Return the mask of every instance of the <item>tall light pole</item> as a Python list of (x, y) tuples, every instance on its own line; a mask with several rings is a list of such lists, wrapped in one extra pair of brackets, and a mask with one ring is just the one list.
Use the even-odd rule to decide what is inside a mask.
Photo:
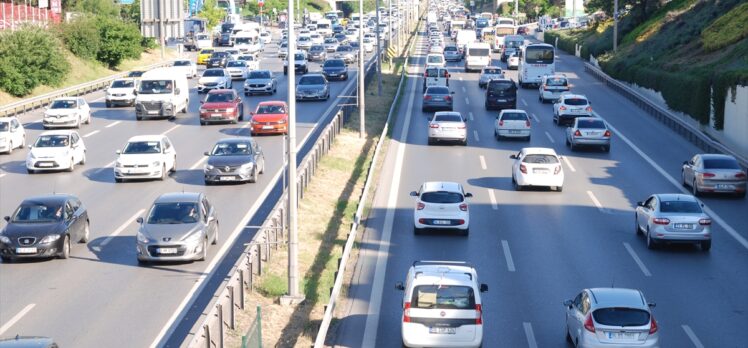
[(614, 27), (613, 44), (613, 48), (615, 53), (617, 50), (617, 46), (618, 26), (618, 15), (619, 17), (618, 8), (618, 0), (614, 0)]
[(364, 51), (365, 51), (363, 43), (364, 30), (363, 19), (363, 0), (359, 0), (359, 31), (358, 70), (358, 103), (360, 119), (359, 130), (359, 137), (364, 139), (365, 135), (365, 82), (364, 59)]

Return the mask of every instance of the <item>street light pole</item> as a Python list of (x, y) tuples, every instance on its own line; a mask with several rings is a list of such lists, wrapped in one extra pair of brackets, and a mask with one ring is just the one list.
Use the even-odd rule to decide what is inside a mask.
[(364, 60), (363, 31), (364, 33), (363, 16), (363, 0), (359, 0), (359, 39), (358, 62), (359, 60), (358, 69), (358, 80), (359, 84), (358, 95), (358, 103), (360, 119), (359, 130), (359, 137), (364, 139), (365, 135), (365, 81)]

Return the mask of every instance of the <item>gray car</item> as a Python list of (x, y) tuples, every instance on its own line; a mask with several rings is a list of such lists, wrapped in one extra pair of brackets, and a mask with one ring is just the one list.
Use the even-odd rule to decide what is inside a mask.
[(258, 179), (259, 175), (264, 173), (265, 165), (264, 155), (262, 149), (254, 139), (248, 138), (228, 138), (220, 140), (216, 143), (211, 151), (204, 153), (209, 157), (204, 169), (204, 180), (207, 185), (219, 182), (246, 182), (255, 183)]
[(651, 310), (656, 304), (647, 303), (641, 291), (633, 289), (617, 288), (593, 288), (583, 290), (574, 298), (563, 302), (566, 314), (566, 339), (576, 347), (581, 348), (614, 348), (631, 347), (660, 348), (658, 325)]
[(245, 81), (244, 86), (244, 92), (245, 96), (256, 94), (275, 94), (277, 90), (277, 81), (273, 74), (270, 70), (256, 70), (250, 72), (248, 77)]
[(703, 204), (691, 195), (679, 194), (656, 194), (649, 197), (646, 201), (638, 202), (635, 212), (636, 233), (645, 235), (648, 249), (653, 249), (662, 243), (684, 243), (699, 244), (704, 252), (711, 249), (711, 218), (702, 210)]
[(328, 82), (323, 74), (308, 74), (301, 77), (297, 83), (296, 92), (296, 101), (311, 100), (328, 100), (330, 96), (330, 91)]
[(436, 112), (428, 125), (428, 144), (430, 145), (440, 141), (456, 141), (463, 145), (467, 145), (467, 124), (465, 119), (459, 112), (448, 111), (444, 112)]
[(746, 195), (746, 171), (742, 169), (737, 161), (733, 156), (720, 154), (697, 154), (688, 161), (684, 162), (682, 168), (682, 182), (683, 186), (690, 186), (695, 197), (705, 192), (716, 193), (732, 193), (739, 197), (744, 198)]
[(606, 122), (601, 119), (594, 117), (576, 117), (571, 126), (567, 127), (566, 132), (566, 144), (573, 151), (583, 146), (602, 148), (604, 152), (610, 152), (611, 137), (612, 133), (608, 128)]
[(450, 91), (448, 87), (438, 86), (432, 86), (427, 88), (423, 96), (422, 107), (423, 112), (434, 110), (440, 110), (453, 111), (453, 99), (452, 95), (454, 92)]
[(137, 235), (137, 258), (140, 263), (152, 261), (204, 261), (207, 257), (208, 243), (217, 244), (218, 236), (218, 217), (215, 209), (204, 194), (188, 192), (165, 193), (158, 197), (149, 210), (145, 218), (139, 216), (137, 220), (140, 225)]

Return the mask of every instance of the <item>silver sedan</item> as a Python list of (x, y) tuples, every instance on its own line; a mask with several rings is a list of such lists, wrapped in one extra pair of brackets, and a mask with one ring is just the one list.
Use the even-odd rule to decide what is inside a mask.
[(428, 134), (428, 143), (429, 145), (439, 141), (458, 141), (463, 145), (467, 145), (467, 126), (465, 118), (458, 112), (446, 111), (448, 112), (441, 111), (443, 112), (436, 112), (429, 123)]
[(579, 117), (574, 119), (572, 125), (566, 129), (566, 144), (573, 151), (582, 146), (588, 146), (602, 148), (604, 152), (610, 152), (611, 132), (608, 128), (606, 123), (601, 119), (594, 117)]
[(697, 154), (691, 160), (683, 162), (682, 171), (682, 180), (683, 186), (691, 186), (694, 196), (698, 196), (705, 192), (733, 193), (739, 197), (744, 198), (746, 195), (746, 189), (747, 175), (733, 156), (718, 154)]
[(685, 243), (700, 244), (702, 251), (708, 251), (711, 247), (711, 219), (702, 209), (703, 204), (693, 196), (681, 194), (657, 194), (650, 196), (645, 202), (638, 202), (635, 213), (635, 226), (637, 234), (645, 234), (648, 249), (655, 249), (659, 243)]

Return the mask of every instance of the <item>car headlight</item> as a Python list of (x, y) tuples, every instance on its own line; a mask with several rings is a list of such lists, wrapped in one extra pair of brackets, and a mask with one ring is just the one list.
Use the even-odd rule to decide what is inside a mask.
[(161, 164), (161, 162), (159, 161), (154, 161), (151, 165), (151, 166), (156, 167), (160, 166)]
[(6, 237), (8, 236), (0, 235), (0, 241), (1, 243), (10, 244), (11, 242), (10, 238)]
[(142, 232), (138, 231), (137, 234), (137, 241), (141, 243), (148, 243), (149, 241), (149, 240)]
[(44, 244), (51, 243), (58, 240), (60, 237), (60, 235), (48, 235), (46, 236), (40, 240), (39, 244)]

